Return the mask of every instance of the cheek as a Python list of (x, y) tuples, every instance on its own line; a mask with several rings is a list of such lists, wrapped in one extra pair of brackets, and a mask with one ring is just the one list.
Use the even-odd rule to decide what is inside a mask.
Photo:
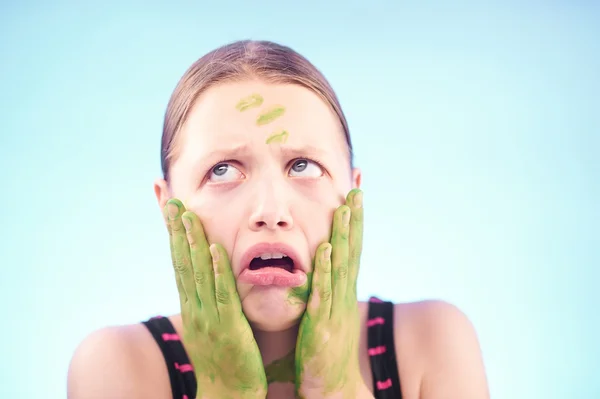
[(313, 257), (319, 245), (330, 240), (333, 217), (334, 212), (340, 204), (337, 197), (331, 196), (331, 199), (320, 198), (320, 201), (304, 201), (302, 205), (296, 206), (292, 215), (297, 225), (304, 232), (311, 255)]
[(243, 211), (242, 207), (229, 204), (225, 210), (223, 205), (223, 201), (216, 198), (211, 198), (207, 196), (191, 198), (186, 206), (200, 218), (209, 244), (217, 243), (223, 246), (230, 255), (234, 245), (234, 240), (239, 229)]
[(319, 222), (314, 224), (309, 227), (309, 231), (306, 231), (311, 258), (312, 260), (316, 253), (317, 249), (322, 243), (330, 241), (331, 231), (331, 226), (330, 215), (328, 214), (322, 217)]
[(328, 179), (323, 179), (319, 181), (303, 180), (297, 180), (291, 185), (296, 193), (296, 198), (300, 198), (302, 203), (308, 203), (312, 206), (319, 209), (321, 212), (326, 211), (333, 211), (338, 207), (345, 203), (346, 194), (350, 191), (350, 181), (332, 181)]

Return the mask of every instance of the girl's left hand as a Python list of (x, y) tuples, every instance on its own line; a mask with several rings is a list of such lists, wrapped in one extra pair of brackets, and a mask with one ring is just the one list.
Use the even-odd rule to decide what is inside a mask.
[(366, 387), (360, 374), (358, 352), (360, 334), (358, 306), (356, 289), (362, 245), (363, 221), (362, 192), (356, 188), (348, 194), (345, 205), (340, 206), (334, 214), (331, 243), (322, 243), (316, 251), (311, 292), (307, 307), (300, 324), (296, 348), (296, 390), (299, 398), (326, 398), (331, 397), (356, 398), (365, 392)]

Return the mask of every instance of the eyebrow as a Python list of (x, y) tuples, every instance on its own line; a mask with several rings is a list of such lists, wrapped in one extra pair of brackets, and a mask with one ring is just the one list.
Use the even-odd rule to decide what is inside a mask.
[[(247, 144), (238, 145), (220, 148), (215, 149), (200, 157), (194, 164), (194, 171), (200, 168), (205, 169), (222, 160), (234, 159), (240, 157), (248, 157), (251, 153), (251, 146)], [(327, 153), (321, 149), (313, 145), (293, 146), (283, 144), (279, 145), (282, 155), (287, 158), (296, 157), (309, 156), (314, 155), (320, 158), (326, 155)]]
[(316, 155), (320, 157), (325, 156), (326, 152), (319, 148), (315, 146), (311, 145), (306, 145), (298, 147), (288, 146), (283, 144), (280, 145), (282, 154), (287, 157), (298, 157), (312, 155)]

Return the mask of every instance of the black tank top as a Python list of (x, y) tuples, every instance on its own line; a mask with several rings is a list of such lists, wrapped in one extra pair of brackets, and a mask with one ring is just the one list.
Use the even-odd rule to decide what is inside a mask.
[[(395, 349), (393, 330), (393, 303), (382, 301), (375, 297), (370, 297), (369, 304), (367, 325), (368, 329), (368, 348), (373, 380), (373, 391), (376, 399), (402, 399)], [(166, 317), (158, 316), (143, 322), (156, 341), (165, 359), (169, 375), (173, 399), (195, 399), (197, 384), (193, 370), (183, 345), (171, 322)]]

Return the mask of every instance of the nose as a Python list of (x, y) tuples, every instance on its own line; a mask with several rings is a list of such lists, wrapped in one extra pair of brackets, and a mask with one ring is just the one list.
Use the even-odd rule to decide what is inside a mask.
[(273, 182), (265, 184), (262, 184), (257, 195), (255, 197), (255, 203), (249, 221), (249, 228), (254, 231), (258, 231), (262, 229), (273, 230), (281, 229), (282, 230), (290, 230), (293, 226), (293, 219), (290, 212), (288, 199), (286, 199), (285, 187), (278, 187)]

